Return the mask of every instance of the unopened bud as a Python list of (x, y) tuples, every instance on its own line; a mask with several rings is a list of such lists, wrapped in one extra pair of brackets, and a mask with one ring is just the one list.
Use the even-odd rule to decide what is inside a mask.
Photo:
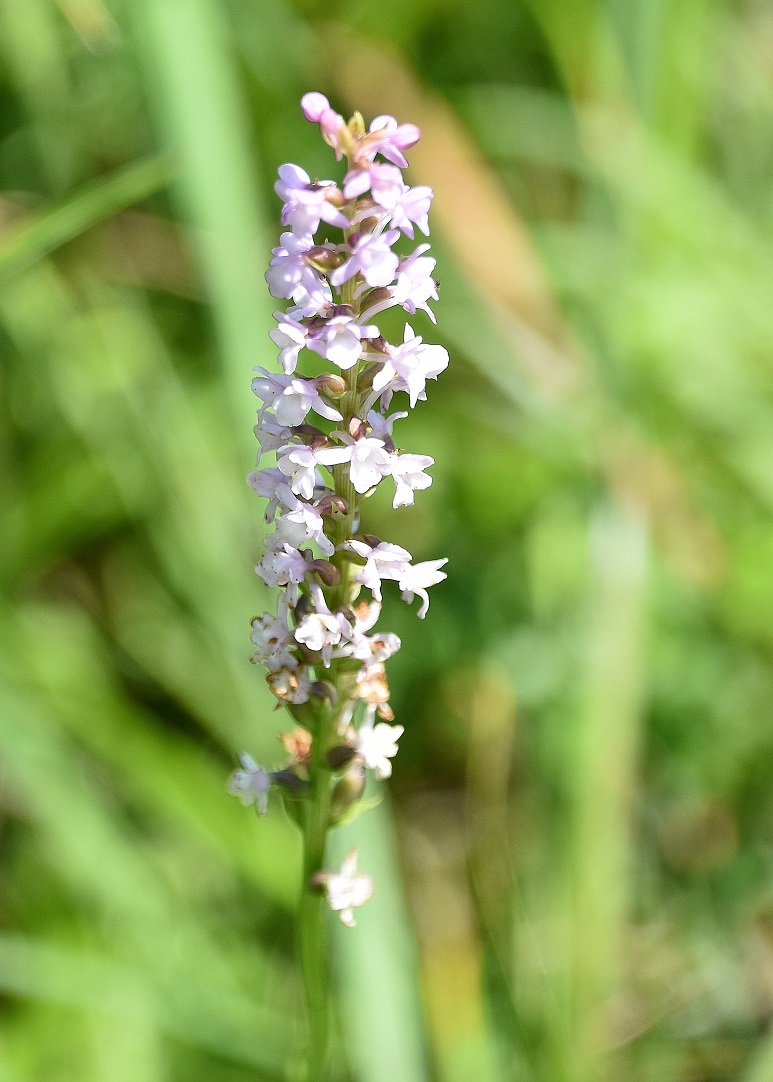
[(382, 335), (368, 340), (368, 348), (373, 351), (386, 355), (390, 355), (390, 347)]
[(345, 515), (348, 511), (348, 505), (345, 499), (337, 493), (327, 493), (314, 505), (322, 516), (326, 516), (338, 513)]
[(324, 274), (328, 273), (340, 266), (344, 261), (343, 257), (338, 253), (322, 246), (314, 246), (305, 254), (305, 260), (308, 265)]
[(332, 769), (337, 771), (350, 762), (356, 753), (354, 748), (347, 744), (342, 744), (334, 747), (329, 750), (326, 756), (327, 763)]
[(359, 221), (358, 228), (362, 233), (372, 233), (375, 228), (379, 223), (380, 219), (377, 215), (372, 217), (368, 217)]
[(348, 388), (345, 380), (339, 376), (331, 373), (327, 373), (315, 378), (312, 382), (318, 391), (327, 397), (334, 400), (339, 398), (345, 394)]
[(315, 611), (311, 599), (307, 594), (301, 593), (293, 610), (295, 623), (298, 624), (302, 621), (304, 617)]
[(364, 762), (361, 757), (355, 756), (352, 760), (344, 775), (340, 778), (333, 790), (331, 805), (331, 814), (334, 821), (340, 817), (362, 798), (365, 788), (366, 774)]
[(366, 432), (366, 426), (364, 421), (360, 418), (355, 416), (350, 419), (347, 425), (347, 429), (348, 433), (353, 439), (358, 440), (364, 437)]
[(273, 782), (281, 786), (296, 796), (308, 796), (310, 793), (310, 786), (309, 782), (301, 778), (288, 768), (283, 769), (283, 770), (272, 772), (271, 777)]
[(290, 431), (311, 449), (316, 450), (326, 446), (329, 444), (328, 438), (324, 432), (312, 425), (308, 424), (299, 424), (301, 425), (290, 426)]
[(326, 586), (331, 587), (337, 586), (341, 580), (340, 572), (336, 566), (328, 561), (319, 559), (309, 561), (309, 571), (315, 573)]
[(392, 299), (392, 290), (387, 287), (377, 287), (366, 292), (361, 299), (361, 306), (363, 310), (367, 310), (373, 306)]
[(319, 680), (311, 684), (310, 689), (311, 695), (324, 701), (333, 709), (336, 705), (338, 700), (338, 691), (332, 682), (328, 680)]
[(348, 123), (349, 130), (354, 138), (360, 138), (365, 135), (366, 129), (364, 119), (362, 115), (359, 111), (355, 111)]

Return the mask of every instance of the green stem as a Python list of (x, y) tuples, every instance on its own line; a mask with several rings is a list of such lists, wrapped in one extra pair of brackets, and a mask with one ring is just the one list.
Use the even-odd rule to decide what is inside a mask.
[[(324, 897), (314, 885), (314, 876), (323, 869), (327, 835), (330, 826), (332, 789), (330, 771), (325, 757), (335, 738), (340, 714), (346, 699), (335, 661), (325, 675), (339, 691), (339, 702), (332, 708), (323, 705), (319, 710), (312, 742), (309, 769), (311, 799), (305, 804), (304, 836), (303, 889), (300, 911), (300, 954), (309, 1022), (308, 1082), (324, 1082), (329, 1073), (329, 1041), (330, 1023), (329, 970), (325, 931), (326, 903)], [(335, 490), (346, 502), (347, 512), (331, 522), (330, 539), (336, 548), (351, 537), (359, 500), (344, 464), (333, 468)], [(351, 563), (338, 552), (333, 558), (341, 574), (341, 580), (336, 586), (325, 589), (326, 600), (331, 610), (352, 603)], [(350, 372), (347, 391), (341, 400), (342, 426), (345, 430), (361, 406), (357, 391), (357, 381), (360, 367), (359, 362)], [(360, 308), (354, 298), (357, 276), (342, 287), (342, 301), (351, 305), (358, 316)]]
[(308, 1082), (320, 1082), (327, 1077), (329, 1037), (329, 979), (324, 924), (326, 906), (324, 897), (313, 885), (313, 876), (323, 868), (327, 833), (329, 824), (331, 795), (330, 774), (324, 759), (330, 734), (332, 711), (321, 709), (311, 749), (310, 777), (313, 798), (305, 805), (304, 840), (303, 892), (300, 911), (300, 952), (310, 1029)]

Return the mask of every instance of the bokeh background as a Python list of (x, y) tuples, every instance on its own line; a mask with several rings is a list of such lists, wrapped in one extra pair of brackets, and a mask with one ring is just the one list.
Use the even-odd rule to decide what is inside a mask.
[(270, 602), (251, 569), (261, 549), (262, 508), (243, 481), (254, 460), (251, 366), (275, 363), (263, 271), (279, 232), (274, 170), (288, 159), (325, 178), (341, 171), (297, 105), (306, 89), (324, 90), (341, 112), (389, 113), (423, 127), (408, 179), (435, 186), (434, 245), (441, 285), (437, 331), (420, 315), (415, 330), (448, 346), (453, 363), (399, 435), (404, 446), (436, 457), (433, 488), (397, 514), (380, 495), (368, 504), (368, 528), (426, 558), (451, 557), (424, 624), (392, 595), (382, 619), (405, 643), (390, 665), (394, 707), (406, 731), (386, 801), (335, 838), (331, 862), (355, 842), (378, 890), (352, 933), (334, 927), (339, 1078), (367, 1082), (766, 1082), (773, 1077), (773, 618), (773, 8), (763, 0), (343, 0), (339, 5), (273, 0), (0, 0), (0, 1073), (0, 1082), (269, 1082), (300, 1079), (305, 1025), (293, 940), (300, 839), (277, 801), (261, 821), (224, 791), (240, 749), (273, 767), (282, 761), (273, 702), (250, 659), (249, 619)]

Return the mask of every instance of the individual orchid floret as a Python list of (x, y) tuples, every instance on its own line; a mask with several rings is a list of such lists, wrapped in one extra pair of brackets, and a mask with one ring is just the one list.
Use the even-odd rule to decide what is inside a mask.
[(388, 211), (392, 211), (400, 202), (406, 189), (401, 171), (396, 166), (382, 163), (374, 163), (363, 169), (353, 170), (345, 176), (343, 191), (346, 199), (353, 199), (363, 195), (369, 190), (376, 204)]
[(364, 566), (360, 567), (355, 576), (355, 581), (363, 585), (371, 591), (375, 600), (382, 602), (381, 583), (383, 579), (398, 579), (405, 569), (410, 566), (411, 554), (401, 546), (381, 541), (373, 547), (364, 541), (352, 540), (345, 547), (365, 560)]
[(306, 257), (313, 244), (313, 239), (310, 235), (297, 236), (291, 232), (286, 232), (281, 235), (281, 245), (273, 250), (273, 257), (265, 276), (272, 296), (282, 299), (291, 299), (299, 286), (303, 286), (307, 291), (312, 292), (320, 287), (322, 276), (307, 261)]
[(372, 161), (376, 152), (402, 168), (407, 167), (407, 161), (402, 152), (412, 147), (419, 141), (421, 134), (420, 129), (412, 124), (398, 124), (395, 118), (389, 115), (380, 115), (371, 122), (368, 135), (362, 140), (358, 159)]
[(269, 331), (269, 337), (280, 349), (279, 362), (285, 373), (289, 375), (295, 372), (300, 351), (306, 344), (308, 329), (303, 323), (283, 313), (277, 312), (273, 314), (278, 321), (278, 326)]
[(412, 454), (393, 455), (391, 462), (391, 475), (395, 481), (396, 489), (393, 504), (395, 509), (401, 506), (412, 505), (414, 501), (414, 491), (423, 490), (431, 486), (432, 478), (422, 472), (435, 463), (431, 456)]
[(239, 758), (243, 769), (234, 772), (228, 782), (228, 791), (238, 796), (244, 806), (256, 805), (259, 814), (265, 815), (267, 810), (268, 795), (272, 782), (271, 774), (262, 767), (247, 753), (240, 753)]
[(448, 563), (448, 558), (435, 561), (428, 561), (407, 567), (401, 572), (398, 583), (402, 599), (410, 604), (416, 594), (423, 600), (417, 615), (422, 619), (426, 616), (429, 606), (429, 597), (427, 593), (427, 588), (438, 583), (446, 578), (446, 574), (438, 569)]
[(375, 707), (372, 707), (357, 733), (356, 750), (363, 758), (367, 767), (373, 770), (377, 777), (382, 780), (391, 776), (392, 770), (391, 759), (397, 754), (398, 748), (397, 742), (404, 731), (404, 727), (399, 725), (393, 726), (380, 722), (374, 726)]
[(406, 324), (403, 345), (391, 347), (389, 356), (373, 380), (372, 386), (375, 397), (385, 391), (391, 392), (402, 390), (408, 392), (411, 408), (415, 407), (417, 401), (425, 397), (425, 387), (427, 379), (435, 379), (448, 366), (448, 354), (443, 346), (424, 344), (420, 336), (416, 336), (410, 325)]
[(333, 181), (319, 181), (312, 183), (308, 174), (298, 166), (291, 164), (285, 164), (278, 169), (279, 179), (275, 185), (275, 190), (285, 204), (282, 214), (282, 223), (289, 226), (294, 234), (303, 237), (315, 234), (322, 220), (341, 229), (349, 228), (349, 221), (338, 207), (343, 201), (343, 196)]
[(395, 422), (408, 416), (408, 412), (396, 412), (387, 416), (372, 410), (367, 413), (367, 421), (370, 427), (372, 435), (384, 441), (388, 448), (393, 445), (392, 437), (393, 427)]
[(316, 543), (323, 555), (329, 558), (333, 553), (335, 548), (325, 534), (325, 520), (318, 506), (298, 499), (291, 491), (288, 495), (289, 510), (277, 518), (275, 523), (276, 531), (273, 536), (279, 539), (280, 543), (288, 543), (291, 547), (298, 548), (308, 542)]
[(339, 288), (356, 274), (360, 274), (369, 287), (387, 286), (394, 280), (399, 264), (399, 257), (390, 249), (399, 236), (399, 230), (389, 230), (381, 235), (361, 234), (353, 245), (349, 259), (331, 273), (330, 280), (333, 286)]
[(301, 100), (302, 110), (306, 119), (314, 123), (318, 123), (324, 139), (335, 150), (337, 160), (343, 156), (345, 146), (350, 142), (346, 137), (348, 130), (344, 119), (331, 108), (327, 98), (322, 94), (315, 92), (305, 94)]
[(391, 224), (413, 240), (414, 234), (413, 226), (416, 225), (425, 236), (429, 235), (429, 228), (428, 215), (434, 195), (430, 187), (425, 186), (409, 187), (404, 185), (400, 196), (391, 207)]
[(312, 682), (305, 667), (285, 668), (269, 673), (267, 681), (270, 690), (280, 701), (292, 706), (300, 706), (309, 701), (312, 689)]
[(292, 430), (285, 425), (279, 423), (275, 416), (267, 410), (260, 410), (258, 420), (253, 430), (259, 441), (258, 455), (256, 465), (260, 465), (263, 456), (274, 452), (289, 442), (293, 437)]
[(247, 476), (247, 481), (251, 489), (258, 495), (269, 500), (265, 513), (266, 521), (271, 522), (281, 507), (291, 509), (293, 501), (295, 497), (287, 482), (287, 476), (275, 467), (251, 471)]
[(357, 849), (353, 849), (346, 856), (338, 873), (319, 872), (315, 878), (317, 884), (323, 888), (331, 909), (338, 914), (343, 924), (350, 928), (355, 926), (354, 909), (363, 905), (373, 896), (374, 888), (372, 879), (367, 875), (357, 871)]
[(430, 249), (428, 244), (421, 244), (408, 259), (400, 263), (397, 274), (397, 280), (392, 291), (394, 303), (398, 304), (412, 315), (418, 310), (424, 310), (434, 324), (437, 319), (427, 303), (431, 300), (438, 300), (438, 285), (433, 276), (436, 260), (422, 254)]
[(316, 483), (317, 469), (319, 465), (330, 465), (345, 462), (352, 456), (347, 448), (323, 448), (315, 450), (307, 446), (297, 446), (292, 444), (280, 449), (277, 458), (278, 469), (288, 478), (291, 489), (295, 494), (307, 500), (312, 500)]
[(284, 616), (273, 617), (267, 612), (260, 617), (253, 618), (251, 640), (257, 648), (251, 660), (254, 664), (263, 663), (270, 672), (283, 668), (296, 668), (298, 663), (292, 651), (293, 644), (291, 631)]
[(314, 612), (305, 616), (295, 631), (295, 639), (312, 652), (321, 654), (325, 667), (329, 667), (332, 655), (332, 648), (341, 642), (344, 629), (342, 628), (343, 617), (339, 618), (329, 613)]
[(339, 433), (339, 438), (343, 440), (346, 446), (337, 450), (346, 457), (338, 461), (349, 461), (349, 472), (351, 483), (357, 493), (364, 494), (377, 485), (391, 470), (391, 458), (385, 447), (384, 441), (371, 437), (354, 438), (345, 433)]
[(348, 370), (356, 364), (362, 355), (362, 340), (377, 338), (380, 333), (376, 326), (359, 324), (352, 315), (340, 314), (328, 319), (323, 327), (313, 332), (308, 341), (308, 347), (343, 370)]
[(278, 549), (266, 548), (259, 563), (254, 569), (268, 587), (287, 587), (288, 603), (293, 607), (297, 602), (300, 584), (304, 582), (309, 569), (304, 554), (284, 542)]
[(262, 375), (253, 379), (252, 384), (253, 393), (264, 401), (266, 408), (273, 408), (276, 419), (280, 426), (289, 427), (300, 425), (312, 410), (324, 418), (335, 421), (341, 421), (343, 416), (320, 395), (318, 382), (280, 375), (272, 376), (263, 369), (256, 368)]

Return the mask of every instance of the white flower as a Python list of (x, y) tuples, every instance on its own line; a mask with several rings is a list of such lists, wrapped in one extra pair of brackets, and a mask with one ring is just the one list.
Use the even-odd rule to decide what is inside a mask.
[(350, 258), (330, 274), (330, 281), (337, 289), (359, 271), (370, 287), (388, 286), (394, 279), (399, 263), (398, 257), (390, 248), (399, 236), (399, 230), (394, 229), (381, 235), (373, 234), (364, 234), (359, 237), (352, 249)]
[(371, 410), (367, 415), (367, 419), (372, 431), (372, 435), (385, 441), (391, 439), (393, 426), (396, 420), (406, 418), (409, 414), (406, 412), (396, 412), (388, 416), (385, 416), (378, 412)]
[(397, 280), (392, 289), (393, 300), (411, 314), (420, 309), (426, 312), (434, 324), (437, 318), (428, 306), (428, 300), (438, 300), (437, 283), (432, 276), (436, 263), (435, 259), (422, 255), (431, 247), (427, 244), (421, 244), (406, 260), (401, 262), (397, 274)]
[(305, 258), (313, 243), (311, 235), (297, 236), (291, 233), (282, 233), (280, 246), (272, 250), (273, 257), (265, 276), (272, 296), (282, 299), (288, 299), (293, 297), (295, 290), (302, 285), (312, 293), (317, 287), (321, 276), (309, 266)]
[(292, 374), (297, 366), (299, 352), (306, 343), (307, 329), (303, 324), (284, 313), (277, 312), (273, 314), (278, 322), (278, 326), (269, 331), (270, 338), (280, 349), (279, 362), (286, 374)]
[(438, 569), (447, 563), (449, 559), (445, 558), (437, 561), (428, 561), (404, 568), (399, 576), (398, 583), (403, 600), (410, 604), (416, 594), (424, 601), (418, 611), (418, 616), (423, 619), (429, 609), (429, 598), (427, 592), (428, 587), (438, 583), (448, 577)]
[(353, 912), (354, 908), (360, 907), (372, 897), (374, 890), (372, 879), (367, 875), (356, 871), (357, 850), (355, 849), (348, 853), (343, 862), (340, 871), (335, 873), (322, 873), (320, 878), (324, 885), (327, 900), (332, 910), (339, 913), (342, 923), (349, 927), (354, 927), (356, 923)]
[(413, 224), (417, 225), (423, 234), (429, 235), (428, 215), (431, 203), (434, 196), (432, 189), (426, 186), (409, 187), (403, 184), (403, 189), (398, 200), (392, 205), (391, 224), (412, 239), (414, 235)]
[(404, 390), (409, 394), (411, 408), (415, 407), (417, 400), (425, 397), (425, 386), (427, 378), (434, 378), (448, 366), (448, 353), (443, 346), (423, 344), (421, 337), (415, 335), (410, 325), (406, 324), (403, 345), (390, 348), (390, 355), (373, 380), (373, 392)]
[(350, 171), (344, 179), (344, 194), (348, 200), (362, 195), (370, 189), (374, 201), (383, 208), (391, 211), (399, 202), (406, 188), (400, 168), (382, 163), (372, 163), (367, 169)]
[(355, 442), (351, 449), (350, 476), (352, 484), (356, 491), (361, 494), (366, 492), (379, 483), (383, 476), (390, 472), (390, 458), (382, 440), (370, 437), (365, 437)]
[(360, 358), (362, 351), (361, 340), (380, 336), (376, 326), (360, 326), (352, 316), (340, 315), (328, 319), (324, 327), (309, 338), (308, 347), (336, 365), (342, 370), (346, 370), (354, 366)]
[(317, 230), (321, 220), (345, 230), (349, 225), (349, 221), (329, 199), (339, 191), (333, 181), (319, 181), (312, 184), (309, 176), (302, 168), (292, 164), (285, 164), (278, 169), (279, 179), (275, 184), (275, 190), (285, 204), (282, 214), (282, 223), (289, 226), (296, 235), (313, 235)]
[(276, 419), (265, 410), (261, 409), (258, 414), (258, 421), (253, 430), (259, 442), (257, 463), (260, 464), (263, 456), (275, 451), (292, 440), (293, 435), (289, 428), (278, 423)]
[(266, 520), (271, 522), (280, 506), (289, 508), (293, 505), (289, 502), (295, 499), (287, 482), (287, 478), (277, 467), (251, 471), (247, 476), (247, 483), (254, 492), (270, 501), (266, 510)]
[(351, 457), (348, 448), (326, 448), (314, 450), (304, 445), (287, 445), (279, 450), (277, 458), (277, 468), (290, 479), (290, 487), (295, 494), (307, 500), (312, 499), (316, 482), (316, 469), (319, 464), (329, 465), (346, 461)]
[(258, 764), (246, 753), (241, 753), (239, 757), (243, 769), (232, 774), (228, 784), (228, 791), (238, 796), (245, 807), (255, 803), (260, 814), (265, 815), (267, 810), (268, 794), (271, 784), (271, 775)]
[(266, 612), (260, 617), (253, 618), (251, 640), (258, 647), (251, 660), (255, 663), (263, 663), (271, 672), (282, 668), (295, 668), (299, 664), (289, 648), (292, 641), (290, 630), (285, 619), (279, 616), (275, 618)]
[(324, 532), (324, 519), (316, 507), (298, 499), (290, 491), (288, 500), (292, 501), (291, 509), (276, 520), (275, 533), (266, 539), (267, 547), (276, 548), (285, 543), (297, 549), (307, 541), (314, 541), (318, 546), (325, 557), (330, 557), (334, 551), (334, 547)]
[(363, 758), (367, 767), (373, 770), (378, 778), (383, 780), (391, 775), (392, 771), (391, 759), (398, 751), (397, 741), (404, 732), (404, 727), (399, 725), (393, 726), (381, 722), (374, 726), (373, 721), (374, 708), (369, 713), (367, 718), (358, 731), (356, 749)]
[(287, 427), (302, 424), (309, 412), (313, 410), (321, 416), (331, 420), (337, 421), (342, 419), (342, 415), (325, 401), (321, 396), (315, 382), (284, 375), (271, 375), (259, 366), (254, 369), (262, 374), (252, 380), (252, 392), (264, 401), (263, 413), (266, 407), (273, 407), (279, 425)]
[(297, 600), (299, 584), (304, 581), (307, 567), (303, 554), (285, 543), (277, 550), (269, 548), (265, 549), (260, 562), (255, 568), (256, 572), (269, 587), (284, 586), (288, 587), (288, 603), (294, 606)]
[(330, 664), (332, 648), (341, 641), (343, 631), (342, 626), (342, 620), (332, 614), (323, 612), (315, 612), (305, 616), (295, 631), (295, 641), (306, 645), (309, 650), (322, 653), (323, 661), (326, 667)]
[(396, 490), (393, 502), (393, 508), (413, 504), (414, 500), (413, 490), (422, 490), (431, 486), (432, 478), (426, 475), (423, 471), (434, 464), (434, 459), (429, 456), (412, 454), (392, 455), (391, 466), (391, 474), (395, 482)]
[(366, 559), (366, 564), (358, 569), (354, 580), (370, 589), (375, 599), (380, 602), (382, 600), (381, 585), (382, 579), (398, 579), (410, 565), (411, 554), (402, 547), (386, 542), (380, 542), (374, 549), (364, 542), (350, 540), (345, 547)]

